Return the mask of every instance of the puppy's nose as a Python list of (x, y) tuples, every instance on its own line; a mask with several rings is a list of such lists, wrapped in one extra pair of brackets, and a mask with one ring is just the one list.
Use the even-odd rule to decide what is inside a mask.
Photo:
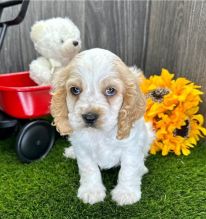
[(75, 47), (79, 44), (78, 41), (73, 41), (73, 44)]
[(82, 114), (82, 117), (85, 123), (89, 125), (93, 125), (96, 121), (98, 119), (99, 115), (95, 113), (90, 112), (86, 114)]

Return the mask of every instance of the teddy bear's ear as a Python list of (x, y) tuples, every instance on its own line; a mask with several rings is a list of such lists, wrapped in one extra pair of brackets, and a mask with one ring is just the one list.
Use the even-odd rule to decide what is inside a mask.
[(36, 42), (38, 40), (42, 33), (45, 27), (44, 21), (40, 21), (36, 23), (32, 26), (30, 34), (30, 36), (33, 42)]

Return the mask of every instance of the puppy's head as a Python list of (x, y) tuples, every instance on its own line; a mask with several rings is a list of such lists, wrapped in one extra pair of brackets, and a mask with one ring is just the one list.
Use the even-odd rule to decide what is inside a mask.
[(54, 118), (54, 122), (60, 134), (64, 135), (69, 134), (73, 131), (88, 129), (92, 130), (96, 129), (109, 131), (117, 127), (117, 138), (122, 139), (128, 137), (132, 126), (136, 120), (143, 116), (145, 108), (145, 99), (138, 86), (137, 79), (133, 73), (129, 69), (121, 60), (121, 59), (109, 51), (101, 49), (92, 49), (79, 53), (72, 61), (69, 65), (55, 76), (53, 81), (54, 89), (51, 106), (51, 113)]

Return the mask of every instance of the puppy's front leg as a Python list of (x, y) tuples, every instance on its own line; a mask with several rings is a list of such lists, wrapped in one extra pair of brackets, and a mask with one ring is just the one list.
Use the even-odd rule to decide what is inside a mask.
[(80, 198), (84, 203), (95, 204), (95, 203), (103, 201), (106, 195), (105, 190), (106, 190), (102, 182), (101, 174), (99, 169), (96, 163), (89, 157), (84, 155), (85, 156), (81, 158), (77, 156), (77, 160), (79, 169), (80, 177), (80, 186), (78, 190), (78, 198)]
[(113, 189), (111, 193), (112, 195), (112, 199), (117, 202), (117, 204), (121, 205), (125, 205), (132, 204), (140, 200), (141, 196), (141, 181), (142, 177), (147, 171), (147, 169), (144, 164), (144, 154), (140, 152), (135, 156), (136, 153), (127, 152), (122, 156), (121, 161), (121, 167), (118, 178), (118, 182), (117, 186)]

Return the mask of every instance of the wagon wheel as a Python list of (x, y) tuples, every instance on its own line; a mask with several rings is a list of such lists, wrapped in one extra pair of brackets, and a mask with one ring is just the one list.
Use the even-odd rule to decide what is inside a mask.
[(31, 122), (22, 127), (16, 139), (16, 150), (17, 154), (21, 161), (25, 163), (29, 163), (35, 160), (42, 159), (48, 154), (54, 143), (55, 139), (55, 131), (54, 127), (51, 126), (49, 122), (42, 120), (37, 120), (32, 122)]

